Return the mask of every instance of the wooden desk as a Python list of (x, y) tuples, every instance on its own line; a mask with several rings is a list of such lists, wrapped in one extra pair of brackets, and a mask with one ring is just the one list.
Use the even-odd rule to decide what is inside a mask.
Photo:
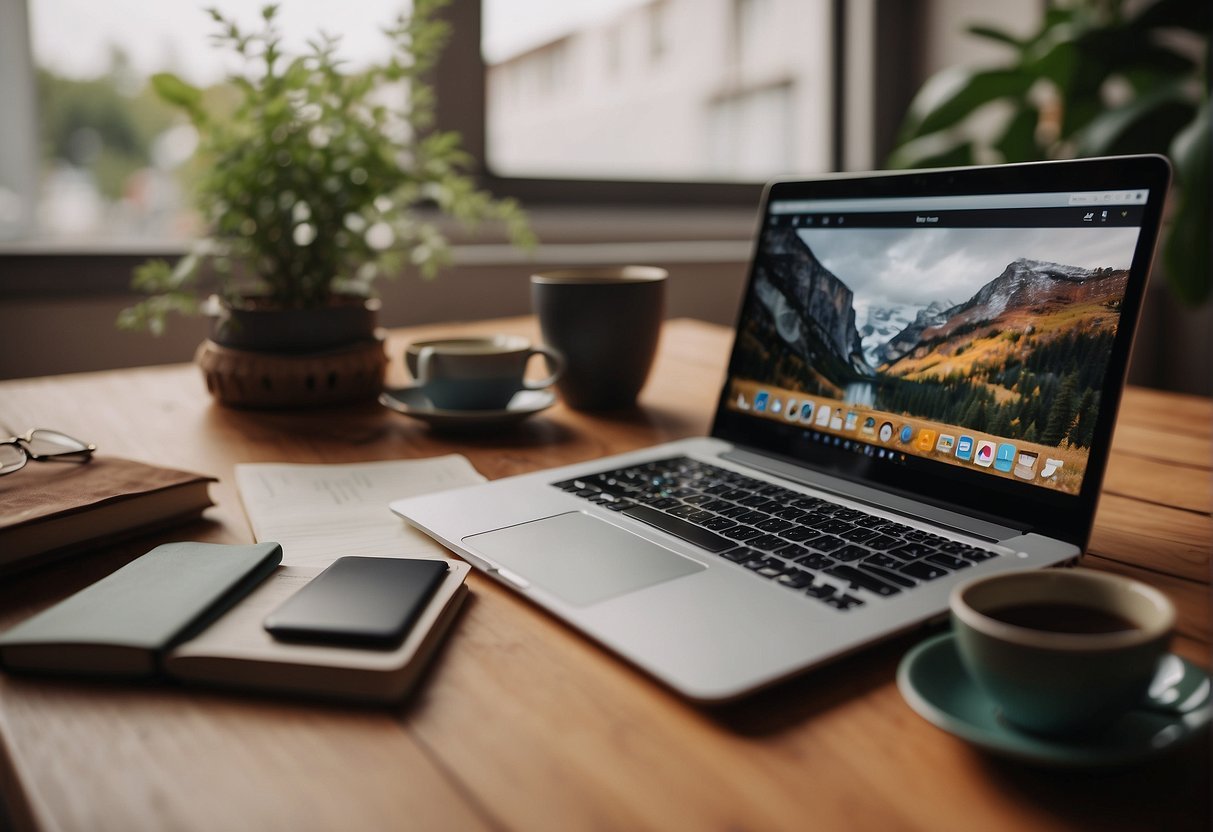
[[(882, 645), (726, 709), (697, 710), (492, 581), (472, 575), (473, 599), (415, 699), (397, 711), (365, 711), (157, 687), (0, 679), (0, 782), (14, 825), (83, 830), (278, 829), (852, 829), (997, 830), (1209, 828), (1209, 746), (1204, 741), (1156, 764), (1121, 773), (1086, 775), (1034, 771), (992, 760), (926, 723), (905, 706), (893, 683), (897, 661), (922, 633)], [(251, 537), (234, 488), (233, 464), (252, 461), (343, 462), (426, 456), (458, 449), (490, 478), (581, 460), (706, 431), (731, 339), (726, 329), (686, 320), (669, 323), (654, 373), (636, 412), (594, 416), (556, 408), (507, 435), (451, 440), (376, 406), (304, 414), (231, 411), (211, 404), (196, 367), (172, 366), (0, 383), (0, 430), (11, 433), (33, 426), (54, 427), (94, 441), (103, 452), (209, 472), (221, 478), (205, 522), (0, 583), (0, 626), (8, 626), (167, 539), (247, 542)], [(1166, 590), (1181, 610), (1179, 653), (1208, 663), (1213, 403), (1134, 388), (1124, 402), (1088, 565), (1139, 577)], [(404, 382), (398, 359), (405, 341), (434, 333), (508, 331), (535, 335), (529, 318), (465, 326), (441, 326), (393, 333), (393, 382)]]

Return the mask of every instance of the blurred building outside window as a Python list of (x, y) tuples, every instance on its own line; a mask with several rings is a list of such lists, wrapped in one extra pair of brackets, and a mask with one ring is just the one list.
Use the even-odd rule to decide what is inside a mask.
[[(821, 172), (831, 168), (831, 4), (826, 0), (585, 0), (563, 3), (540, 0), (485, 0), (483, 34), (487, 73), (487, 155), (490, 168), (499, 176), (635, 179), (670, 181), (762, 181), (780, 174)], [(543, 11), (564, 10), (559, 22)], [(518, 13), (529, 5), (533, 14)]]

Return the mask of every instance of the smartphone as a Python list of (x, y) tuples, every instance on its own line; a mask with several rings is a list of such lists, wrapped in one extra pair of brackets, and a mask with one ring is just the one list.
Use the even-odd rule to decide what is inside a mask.
[(262, 624), (274, 638), (285, 641), (391, 649), (400, 644), (448, 572), (447, 563), (439, 560), (407, 559), (368, 557), (341, 557), (268, 616)]

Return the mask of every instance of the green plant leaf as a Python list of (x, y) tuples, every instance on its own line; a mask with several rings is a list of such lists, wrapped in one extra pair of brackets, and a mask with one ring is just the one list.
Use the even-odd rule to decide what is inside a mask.
[(1043, 41), (1026, 52), (1021, 70), (1035, 78), (1044, 78), (1052, 81), (1063, 90), (1071, 87), (1073, 74), (1079, 61), (1079, 52), (1076, 43), (1068, 37), (1054, 37)]
[(1211, 127), (1209, 102), (1207, 98), (1195, 119), (1176, 135), (1170, 146), (1170, 155), (1173, 162), (1179, 188), (1170, 231), (1163, 250), (1163, 256), (1169, 283), (1180, 299), (1187, 304), (1196, 305), (1207, 302), (1213, 292), (1210, 256), (1210, 229), (1213, 225), (1210, 206), (1211, 155), (1209, 138)]
[(1038, 161), (1043, 155), (1035, 139), (1039, 116), (1038, 110), (1030, 106), (1021, 106), (1010, 119), (1002, 135), (994, 144), (995, 149), (1000, 152), (1005, 162)]
[(969, 33), (976, 36), (1014, 47), (1018, 50), (1023, 47), (1023, 42), (1008, 33), (990, 26), (982, 25), (973, 25), (966, 28)]
[(1049, 2), (1046, 7), (1045, 12), (1044, 31), (1048, 31), (1060, 26), (1068, 25), (1074, 20), (1077, 12), (1076, 5), (1068, 7)]
[(161, 99), (186, 111), (195, 122), (199, 123), (205, 120), (205, 113), (201, 107), (202, 99), (202, 92), (172, 73), (162, 72), (153, 74), (151, 78), (152, 87)]
[(166, 291), (172, 284), (172, 270), (167, 261), (160, 259), (154, 259), (139, 265), (134, 271), (131, 286), (135, 290), (149, 293)]
[(1168, 146), (1173, 136), (1194, 117), (1195, 109), (1178, 85), (1170, 85), (1141, 96), (1120, 107), (1106, 111), (1092, 119), (1077, 137), (1076, 148), (1078, 155), (1089, 156), (1147, 152), (1156, 152)]
[(1017, 69), (1004, 69), (975, 72), (960, 67), (942, 72), (930, 79), (911, 104), (902, 141), (930, 134), (957, 124), (985, 104), (1002, 98), (1023, 96), (1032, 84), (1033, 77)]

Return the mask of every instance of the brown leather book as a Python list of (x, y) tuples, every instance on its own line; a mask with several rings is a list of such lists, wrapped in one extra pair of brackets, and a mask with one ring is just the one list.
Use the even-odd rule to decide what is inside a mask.
[(217, 480), (211, 477), (113, 457), (96, 457), (85, 463), (31, 462), (18, 472), (0, 477), (0, 572), (29, 567), (51, 557), (70, 554), (194, 519), (213, 504), (208, 493), (208, 484)]

